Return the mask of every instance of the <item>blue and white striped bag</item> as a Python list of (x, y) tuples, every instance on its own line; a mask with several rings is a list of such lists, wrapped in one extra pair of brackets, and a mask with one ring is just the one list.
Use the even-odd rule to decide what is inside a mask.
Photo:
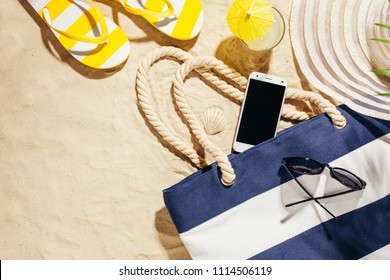
[[(347, 120), (347, 126), (342, 129), (335, 128), (327, 116), (323, 114), (282, 131), (275, 138), (254, 147), (238, 155), (229, 156), (237, 178), (232, 187), (225, 187), (221, 184), (219, 167), (214, 164), (193, 174), (163, 192), (164, 201), (183, 242), (193, 259), (350, 259), (371, 258), (390, 259), (390, 122), (373, 118), (356, 113), (345, 106), (338, 107)], [(338, 217), (334, 219), (313, 201), (286, 208), (285, 204), (306, 198), (302, 191), (281, 165), (282, 158), (293, 156), (309, 157), (323, 163), (328, 163), (333, 167), (341, 167), (352, 172), (368, 183), (364, 190), (322, 200), (320, 201)], [(320, 175), (314, 176), (301, 175), (298, 179), (316, 195), (345, 190), (344, 186), (331, 178), (327, 170)]]

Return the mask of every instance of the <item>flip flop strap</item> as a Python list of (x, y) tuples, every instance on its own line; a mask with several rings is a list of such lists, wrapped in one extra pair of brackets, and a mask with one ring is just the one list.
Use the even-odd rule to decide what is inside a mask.
[(140, 9), (132, 7), (127, 4), (128, 2), (128, 0), (123, 0), (123, 7), (129, 12), (137, 15), (154, 17), (157, 18), (166, 18), (174, 14), (174, 8), (172, 4), (167, 0), (161, 0), (164, 1), (166, 3), (167, 7), (166, 11), (161, 12), (148, 9)]
[(91, 7), (95, 12), (97, 16), (97, 24), (100, 24), (101, 30), (101, 35), (97, 37), (90, 37), (83, 35), (71, 33), (64, 30), (59, 29), (52, 25), (49, 9), (46, 6), (43, 10), (43, 18), (50, 28), (51, 28), (61, 35), (70, 39), (87, 43), (102, 44), (107, 42), (108, 40), (108, 28), (104, 16), (99, 8), (89, 0), (85, 1), (88, 2)]

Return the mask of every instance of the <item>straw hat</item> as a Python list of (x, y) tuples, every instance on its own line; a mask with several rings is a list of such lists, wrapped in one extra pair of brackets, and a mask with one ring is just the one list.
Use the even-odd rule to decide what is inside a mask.
[(390, 5), (388, 0), (294, 0), (290, 17), (290, 28), (292, 45), (298, 62), (303, 73), (310, 83), (324, 93), (341, 102), (361, 113), (383, 119), (390, 120), (390, 97), (381, 96), (377, 93), (390, 92), (390, 80), (383, 76), (378, 76), (371, 71), (373, 68), (386, 69), (390, 68), (390, 45), (369, 40), (374, 37), (390, 39), (389, 30), (375, 26), (376, 22), (390, 24)]

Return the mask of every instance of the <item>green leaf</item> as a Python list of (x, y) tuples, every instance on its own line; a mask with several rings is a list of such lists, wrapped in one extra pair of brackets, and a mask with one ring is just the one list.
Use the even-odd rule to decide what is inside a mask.
[(385, 29), (390, 29), (390, 26), (388, 25), (383, 24), (379, 23), (376, 23), (374, 24), (380, 27), (387, 28)]
[(390, 44), (390, 40), (383, 39), (377, 38), (372, 38), (369, 40), (381, 42), (383, 43)]
[[(371, 71), (375, 72), (373, 73), (384, 75), (390, 77), (390, 69), (376, 69)], [(383, 39), (379, 38), (371, 38), (370, 40), (376, 41), (388, 44), (390, 44), (390, 40)], [(375, 25), (386, 29), (390, 29), (390, 26), (388, 25), (383, 24), (379, 23), (375, 23)], [(390, 92), (386, 92), (388, 93), (379, 93), (380, 96), (389, 96), (390, 98)], [(389, 1), (390, 3), (390, 0)]]
[(390, 69), (376, 69), (374, 70), (371, 71), (377, 74), (384, 75), (390, 77)]

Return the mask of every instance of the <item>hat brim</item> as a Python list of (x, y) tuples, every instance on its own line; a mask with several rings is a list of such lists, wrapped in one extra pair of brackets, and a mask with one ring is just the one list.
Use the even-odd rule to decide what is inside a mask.
[(382, 92), (389, 92), (390, 85), (386, 79), (378, 76), (371, 71), (375, 66), (372, 61), (386, 61), (385, 56), (390, 63), (388, 46), (382, 43), (371, 41), (368, 36), (386, 36), (385, 32), (373, 24), (377, 21), (389, 21), (390, 7), (388, 1), (368, 0), (320, 0), (294, 0), (290, 17), (290, 30), (291, 40), (295, 55), (303, 74), (317, 89), (357, 111), (370, 116), (390, 120), (390, 98), (378, 94)]

